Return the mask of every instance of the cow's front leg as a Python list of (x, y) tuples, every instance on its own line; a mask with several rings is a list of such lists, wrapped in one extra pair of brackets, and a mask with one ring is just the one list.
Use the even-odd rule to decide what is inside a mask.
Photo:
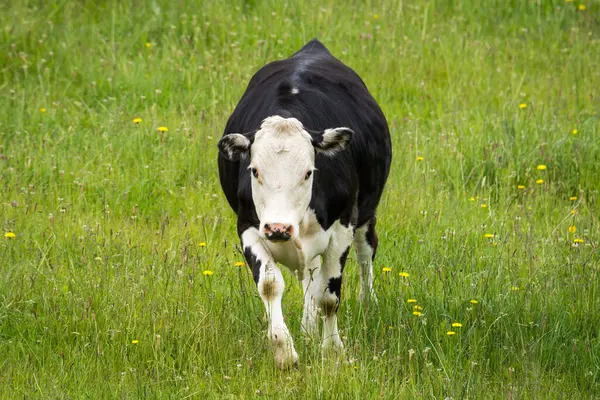
[(344, 348), (339, 335), (337, 323), (337, 311), (339, 307), (342, 281), (342, 273), (345, 265), (353, 235), (353, 230), (351, 226), (346, 226), (336, 223), (335, 231), (332, 235), (327, 249), (323, 255), (323, 264), (320, 270), (320, 276), (316, 281), (320, 284), (320, 289), (317, 293), (317, 303), (324, 316), (323, 327), (323, 338), (322, 349), (335, 348)]
[(297, 363), (298, 356), (295, 350), (292, 337), (284, 321), (281, 302), (285, 284), (282, 274), (269, 252), (265, 247), (256, 228), (248, 228), (241, 237), (244, 255), (252, 271), (261, 298), (265, 306), (268, 320), (268, 331), (267, 335), (273, 346), (275, 362), (278, 368), (285, 369)]
[(302, 321), (302, 328), (305, 334), (309, 336), (315, 336), (318, 332), (317, 313), (318, 311), (317, 298), (319, 298), (318, 292), (323, 290), (323, 287), (321, 283), (321, 257), (317, 255), (306, 268), (302, 282), (304, 295), (304, 307)]

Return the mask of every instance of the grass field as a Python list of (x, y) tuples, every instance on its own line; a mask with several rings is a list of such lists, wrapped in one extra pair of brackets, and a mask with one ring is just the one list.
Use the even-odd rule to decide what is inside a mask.
[[(600, 398), (600, 193), (600, 3), (591, 0), (371, 1), (332, 2), (224, 1), (64, 1), (5, 1), (0, 4), (0, 224), (0, 398), (441, 398)], [(250, 273), (239, 251), (234, 218), (219, 187), (216, 168), (217, 144), (228, 117), (253, 73), (267, 62), (288, 56), (315, 36), (362, 76), (388, 118), (395, 148), (392, 170), (379, 211), (380, 246), (375, 266), (375, 287), (380, 305), (365, 309), (358, 299), (358, 270), (351, 255), (346, 271), (339, 320), (346, 355), (322, 357), (318, 340), (304, 339), (300, 331), (302, 287), (287, 271), (284, 311), (301, 360), (298, 370), (276, 371), (266, 337), (266, 316)]]

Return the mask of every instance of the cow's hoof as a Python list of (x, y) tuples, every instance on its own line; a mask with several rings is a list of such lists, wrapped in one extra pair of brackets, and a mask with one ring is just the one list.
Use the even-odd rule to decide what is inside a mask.
[(293, 342), (292, 338), (287, 329), (277, 328), (279, 329), (273, 329), (271, 333), (271, 340), (274, 350), (274, 357), (276, 366), (280, 369), (285, 370), (289, 369), (298, 364), (298, 356), (294, 348)]

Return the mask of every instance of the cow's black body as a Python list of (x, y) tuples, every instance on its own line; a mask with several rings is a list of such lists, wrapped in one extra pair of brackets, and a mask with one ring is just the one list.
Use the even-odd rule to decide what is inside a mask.
[[(391, 145), (387, 122), (383, 113), (362, 80), (355, 72), (333, 56), (320, 41), (313, 39), (290, 58), (273, 62), (260, 69), (252, 78), (244, 94), (227, 123), (224, 134), (235, 133), (246, 133), (258, 130), (266, 117), (277, 115), (287, 118), (293, 117), (299, 120), (307, 130), (321, 131), (335, 127), (349, 127), (355, 132), (347, 149), (332, 157), (316, 153), (316, 168), (310, 208), (314, 210), (320, 225), (325, 231), (338, 219), (345, 225), (361, 226), (372, 221), (388, 175), (391, 161)], [(219, 154), (218, 162), (221, 185), (229, 203), (238, 216), (238, 231), (240, 235), (249, 227), (258, 227), (259, 223), (253, 203), (248, 168), (249, 157), (234, 162)], [(297, 94), (292, 93), (292, 89), (297, 89)]]

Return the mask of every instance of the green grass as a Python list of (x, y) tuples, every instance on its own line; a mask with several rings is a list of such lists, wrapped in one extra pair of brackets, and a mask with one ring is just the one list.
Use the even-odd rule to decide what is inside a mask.
[[(16, 238), (0, 237), (0, 398), (252, 398), (256, 396), (311, 398), (591, 398), (600, 396), (600, 226), (600, 96), (600, 4), (596, 1), (511, 1), (317, 2), (235, 1), (230, 3), (78, 1), (0, 3), (0, 219), (2, 233), (13, 232)], [(221, 193), (216, 173), (216, 145), (228, 117), (253, 73), (267, 62), (290, 55), (313, 37), (319, 37), (334, 53), (362, 76), (389, 119), (394, 149), (393, 167), (379, 211), (380, 244), (375, 270), (379, 306), (366, 309), (358, 302), (358, 267), (351, 257), (345, 276), (339, 322), (346, 349), (345, 357), (322, 357), (318, 341), (303, 339), (300, 330), (302, 288), (287, 271), (284, 312), (301, 358), (298, 370), (276, 371), (265, 335), (265, 313), (248, 269), (233, 265), (240, 259), (234, 216)], [(417, 299), (424, 315), (414, 316), (408, 298)], [(463, 324), (452, 337), (446, 334), (455, 320)]]

